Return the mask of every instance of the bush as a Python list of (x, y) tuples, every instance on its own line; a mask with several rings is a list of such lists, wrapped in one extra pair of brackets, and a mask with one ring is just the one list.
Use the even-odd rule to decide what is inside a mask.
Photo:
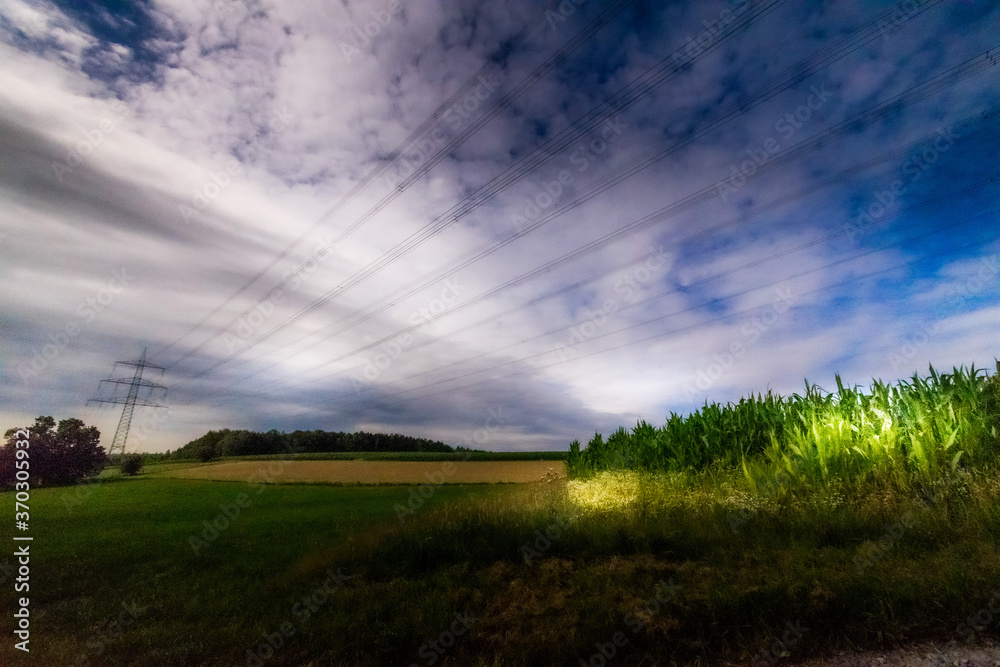
[[(31, 487), (72, 484), (85, 477), (98, 474), (105, 466), (108, 460), (104, 449), (99, 445), (100, 433), (95, 426), (86, 427), (82, 420), (73, 418), (60, 421), (57, 428), (54, 418), (39, 416), (32, 427), (8, 429), (5, 434), (6, 445), (0, 448), (0, 488), (12, 488), (16, 480), (17, 464), (27, 462)], [(28, 447), (17, 448), (16, 444), (20, 439), (17, 432), (28, 431)], [(27, 459), (18, 460), (17, 454), (18, 450), (27, 452)]]
[(133, 476), (137, 475), (142, 469), (144, 465), (145, 458), (142, 454), (136, 453), (129, 454), (125, 454), (122, 458), (120, 466), (122, 474)]
[(212, 460), (216, 457), (216, 449), (214, 444), (202, 444), (196, 451), (197, 458), (202, 462), (208, 462)]

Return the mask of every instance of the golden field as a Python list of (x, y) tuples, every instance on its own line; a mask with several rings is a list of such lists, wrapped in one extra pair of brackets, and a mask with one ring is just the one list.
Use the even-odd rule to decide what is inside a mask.
[(470, 461), (450, 462), (372, 461), (308, 461), (270, 460), (209, 463), (187, 467), (174, 467), (157, 472), (158, 476), (202, 480), (283, 483), (393, 484), (448, 483), (521, 483), (541, 481), (547, 476), (565, 476), (565, 464), (560, 461)]

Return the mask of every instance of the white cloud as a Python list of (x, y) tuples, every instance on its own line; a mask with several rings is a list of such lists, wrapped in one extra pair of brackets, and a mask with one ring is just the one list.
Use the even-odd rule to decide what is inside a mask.
[[(661, 421), (667, 412), (767, 388), (798, 390), (802, 375), (826, 383), (835, 371), (892, 375), (886, 347), (943, 299), (971, 259), (896, 271), (897, 295), (875, 281), (815, 291), (932, 252), (931, 240), (906, 244), (821, 271), (818, 267), (934, 225), (940, 212), (885, 219), (856, 241), (824, 241), (772, 261), (750, 264), (839, 231), (902, 167), (894, 161), (703, 239), (680, 242), (694, 232), (815, 183), (816, 179), (919, 136), (997, 97), (981, 76), (751, 182), (726, 199), (715, 198), (428, 326), (374, 381), (379, 390), (336, 401), (379, 350), (350, 354), (411, 324), (411, 315), (440, 297), (442, 279), (407, 297), (408, 290), (512, 228), (512, 218), (567, 171), (574, 176), (554, 198), (576, 197), (653, 146), (714, 124), (719, 109), (764, 84), (863, 19), (850, 12), (815, 12), (806, 6), (788, 6), (620, 114), (628, 127), (598, 151), (589, 149), (601, 128), (577, 138), (567, 150), (458, 221), (438, 217), (698, 33), (724, 4), (671, 7), (642, 27), (623, 13), (352, 234), (256, 328), (249, 341), (285, 321), (436, 220), (448, 227), (240, 357), (199, 379), (190, 378), (231, 354), (234, 325), (212, 337), (312, 253), (318, 240), (338, 236), (394, 190), (398, 179), (377, 178), (236, 300), (224, 301), (301, 235), (461, 86), (539, 8), (430, 1), (380, 21), (385, 4), (157, 2), (148, 12), (149, 27), (136, 38), (132, 21), (106, 13), (94, 16), (121, 35), (107, 43), (53, 5), (4, 0), (0, 12), (11, 28), (0, 35), (0, 137), (6, 157), (0, 160), (6, 280), (16, 286), (1, 297), (14, 322), (6, 373), (14, 373), (120, 266), (136, 272), (135, 282), (84, 330), (36, 383), (59, 409), (72, 410), (116, 359), (135, 356), (143, 344), (159, 350), (196, 326), (161, 362), (190, 353), (166, 382), (177, 389), (176, 415), (143, 446), (162, 449), (219, 426), (394, 429), (456, 437), (475, 429), (491, 404), (505, 405), (519, 420), (502, 442), (504, 447), (556, 446), (621, 421)], [(776, 132), (775, 121), (802, 105), (812, 85), (826, 83), (835, 95), (781, 147), (791, 146), (964, 59), (994, 39), (982, 25), (968, 26), (950, 10), (936, 10), (936, 33), (961, 40), (960, 52), (917, 53), (925, 48), (905, 28), (732, 119), (622, 183), (458, 272), (462, 303), (731, 175), (730, 167)], [(556, 32), (544, 27), (501, 64), (499, 88), (476, 100), (467, 119), (442, 122), (448, 139), (467, 129), (584, 25), (586, 9)], [(992, 292), (949, 321), (925, 356), (943, 359), (989, 353), (983, 328)], [(928, 172), (901, 205), (968, 182), (983, 156), (971, 140)], [(670, 262), (631, 289), (634, 300), (675, 292), (626, 310), (617, 266), (664, 246)], [(744, 290), (784, 279), (799, 301), (752, 344), (741, 327), (773, 301), (773, 286), (734, 297)], [(695, 400), (683, 388), (737, 341), (746, 344), (746, 353)], [(555, 350), (609, 298), (617, 306), (564, 364)], [(613, 275), (465, 331), (465, 327), (606, 271)], [(347, 62), (341, 46), (374, 20), (379, 27)], [(395, 305), (363, 323), (337, 331), (385, 302)], [(32, 392), (8, 388), (19, 415)], [(445, 384), (422, 386), (507, 362), (505, 366)], [(86, 74), (96, 67), (124, 74), (106, 82)], [(777, 30), (787, 36), (785, 49), (760, 38)], [(68, 174), (53, 167), (75, 161)]]

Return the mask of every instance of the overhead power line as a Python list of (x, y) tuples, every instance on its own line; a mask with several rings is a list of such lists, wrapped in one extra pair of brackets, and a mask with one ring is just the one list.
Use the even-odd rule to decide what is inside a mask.
[[(505, 42), (496, 52), (490, 55), (486, 63), (475, 73), (390, 152), (378, 161), (377, 165), (370, 170), (346, 193), (305, 231), (289, 244), (269, 262), (208, 314), (161, 350), (159, 354), (164, 354), (177, 345), (192, 333), (204, 325), (234, 299), (253, 285), (290, 254), (307, 236), (326, 223), (351, 202), (372, 183), (403, 158), (408, 150), (437, 125), (450, 109), (460, 102), (485, 79), (489, 78), (503, 67), (509, 57), (540, 27), (546, 23), (550, 7), (546, 8), (537, 13), (523, 29)], [(302, 272), (300, 268), (295, 276)]]
[[(792, 146), (772, 156), (747, 177), (748, 181), (757, 179), (838, 139), (886, 117), (901, 111), (908, 106), (952, 85), (996, 65), (996, 60), (987, 52), (933, 78)], [(584, 246), (542, 265), (430, 319), (440, 319), (538, 277), (670, 218), (689, 210), (718, 196), (719, 187), (727, 177), (650, 214), (616, 229)], [(447, 273), (441, 271), (420, 282), (420, 290), (469, 265), (514, 240), (506, 239), (500, 244), (496, 244), (470, 258), (467, 252), (464, 261), (450, 264)], [(338, 335), (387, 308), (383, 307), (333, 331), (287, 358), (301, 354)], [(934, 141), (937, 135), (932, 134), (869, 162), (875, 163), (910, 153), (923, 144)], [(998, 110), (994, 108), (973, 115), (955, 124), (954, 129), (959, 132), (993, 116)], [(566, 211), (558, 210), (535, 222), (532, 228), (537, 228)], [(402, 329), (391, 336), (383, 337), (380, 342), (417, 329), (422, 323)], [(698, 233), (706, 235), (720, 229), (720, 224)], [(405, 298), (419, 291), (415, 287), (399, 298)], [(532, 230), (527, 229), (513, 234), (522, 235)], [(243, 350), (254, 347), (259, 339)], [(859, 165), (859, 169), (867, 168), (869, 165)]]
[[(295, 315), (260, 336), (258, 342), (268, 338), (321, 307), (337, 296), (381, 271), (407, 253), (461, 218), (453, 213), (471, 199), (467, 198), (412, 235)], [(665, 82), (667, 78), (661, 78), (652, 86), (646, 86), (643, 75), (615, 94), (611, 105), (606, 101), (562, 132), (547, 141), (519, 162), (531, 161), (532, 169), (554, 157), (559, 153), (552, 145), (560, 141), (567, 145), (606, 120), (612, 114), (622, 110), (648, 95), (656, 87)], [(451, 152), (470, 135), (536, 83), (542, 76), (564, 60), (571, 49), (565, 50), (550, 59), (517, 87), (500, 100), (489, 113), (480, 118), (418, 170), (429, 169)], [(688, 59), (682, 67), (675, 58), (685, 51), (681, 48), (672, 56), (664, 59), (659, 67), (670, 67), (676, 75), (693, 60), (701, 59), (744, 30), (754, 21), (772, 10), (786, 0), (768, 0), (764, 3), (749, 5), (748, 14), (720, 29), (720, 35), (693, 59)], [(212, 338), (218, 336), (257, 306), (264, 302), (286, 284), (290, 277), (276, 286), (218, 330)], [(363, 224), (383, 207), (382, 201), (357, 220), (354, 225)], [(602, 25), (621, 9), (615, 5), (603, 14), (596, 23)], [(195, 376), (199, 377), (248, 349), (238, 351)], [(582, 35), (573, 40), (573, 48), (585, 43), (590, 35)], [(315, 254), (306, 264), (315, 262), (329, 251), (325, 249)], [(492, 180), (470, 197), (492, 188)], [(421, 173), (410, 176), (400, 187), (407, 186)], [(477, 202), (476, 208), (500, 191), (496, 190), (488, 197)], [(203, 347), (204, 342), (184, 358)]]
[[(654, 149), (655, 156), (649, 151), (603, 180), (522, 229), (510, 231), (498, 242), (491, 242), (485, 250), (480, 247), (465, 254), (463, 263), (448, 269), (449, 273), (463, 268), (533, 230), (662, 159), (678, 148), (676, 141), (668, 139), (665, 148), (661, 145)], [(404, 241), (339, 286), (329, 291), (294, 316), (273, 327), (242, 349), (233, 352), (195, 377), (199, 377), (255, 347), (265, 340), (321, 307), (340, 294), (362, 282), (389, 263), (405, 254), (408, 241)], [(757, 99), (738, 100), (730, 112), (738, 115), (745, 112), (745, 108), (772, 96), (782, 89), (814, 72), (818, 65), (807, 60), (770, 84)], [(827, 49), (820, 52), (818, 62), (825, 66), (855, 50), (879, 35), (879, 20), (871, 22), (856, 34), (840, 40), (841, 49)], [(935, 91), (926, 87), (922, 90), (903, 94), (882, 106), (879, 113), (890, 114), (912, 102)], [(449, 219), (443, 214), (424, 229), (436, 228), (435, 234), (459, 218)], [(952, 77), (962, 78), (991, 65), (979, 62), (970, 64), (976, 71), (951, 72)], [(777, 168), (781, 160), (770, 160), (758, 174)], [(702, 133), (681, 138), (682, 146), (690, 143)], [(426, 279), (421, 282), (423, 288), (441, 278), (440, 272), (432, 279)], [(948, 86), (954, 81), (936, 81), (929, 85)], [(924, 11), (941, 0), (933, 0), (919, 10)], [(703, 201), (715, 196), (714, 191), (701, 195)], [(841, 134), (848, 134), (851, 127), (840, 127)], [(677, 205), (691, 206), (701, 202), (681, 202)], [(795, 159), (795, 155), (782, 155), (785, 161)], [(799, 149), (807, 153), (816, 147), (805, 147)], [(426, 236), (414, 243), (420, 244), (430, 236)], [(677, 72), (676, 62), (670, 64)], [(411, 289), (407, 295), (412, 294), (417, 290)], [(894, 102), (896, 107), (889, 106)]]
[[(618, 0), (605, 9), (600, 15), (530, 75), (523, 80), (510, 92), (502, 96), (491, 108), (453, 138), (433, 156), (431, 156), (398, 184), (394, 190), (384, 196), (329, 243), (249, 306), (225, 324), (217, 329), (216, 333), (178, 359), (175, 364), (179, 363), (226, 330), (301, 274), (308, 267), (321, 260), (345, 239), (352, 234), (398, 197), (436, 165), (504, 109), (508, 107), (536, 83), (546, 73), (563, 61), (569, 53), (588, 41), (595, 33), (635, 0)], [(323, 223), (315, 223), (314, 228)]]

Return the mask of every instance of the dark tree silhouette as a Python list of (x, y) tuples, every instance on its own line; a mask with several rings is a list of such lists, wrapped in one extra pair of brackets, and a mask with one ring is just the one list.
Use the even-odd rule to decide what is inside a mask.
[(30, 433), (27, 462), (32, 487), (71, 484), (84, 477), (98, 474), (108, 462), (106, 451), (99, 445), (100, 433), (95, 426), (86, 426), (82, 420), (74, 418), (64, 419), (57, 424), (51, 416), (39, 416), (31, 427), (9, 429), (5, 433), (6, 444), (0, 450), (0, 486), (6, 488), (13, 487), (16, 473), (16, 443), (18, 430), (26, 430)]
[(137, 475), (142, 469), (145, 463), (145, 457), (139, 453), (129, 453), (124, 455), (121, 457), (120, 468), (122, 473), (126, 475), (133, 476)]
[(295, 452), (449, 452), (454, 451), (451, 446), (441, 442), (397, 434), (328, 432), (319, 430), (283, 433), (273, 429), (265, 433), (242, 430), (223, 429), (218, 431), (211, 431), (175, 451), (173, 457), (179, 459), (197, 458), (206, 461), (221, 456), (238, 456)]

